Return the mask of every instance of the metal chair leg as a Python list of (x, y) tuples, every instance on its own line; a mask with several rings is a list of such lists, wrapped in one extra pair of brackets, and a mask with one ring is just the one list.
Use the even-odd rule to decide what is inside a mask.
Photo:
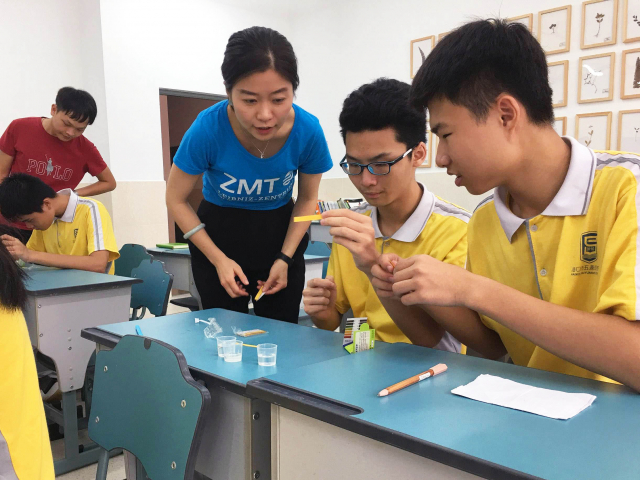
[(109, 461), (109, 452), (105, 449), (101, 448), (98, 459), (98, 465), (96, 475), (96, 480), (106, 480), (107, 476), (108, 467)]

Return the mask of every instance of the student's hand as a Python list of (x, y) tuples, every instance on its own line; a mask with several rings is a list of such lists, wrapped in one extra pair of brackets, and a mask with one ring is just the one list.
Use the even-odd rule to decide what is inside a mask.
[(400, 298), (403, 304), (408, 305), (420, 304), (442, 306), (464, 306), (463, 298), (465, 289), (469, 288), (473, 275), (463, 268), (442, 262), (427, 255), (419, 255), (404, 259), (400, 259), (395, 266), (393, 277), (393, 294)]
[(281, 259), (277, 259), (272, 266), (269, 275), (269, 277), (266, 282), (258, 281), (258, 286), (263, 288), (263, 294), (268, 295), (274, 294), (286, 287), (288, 282), (288, 264)]
[(402, 259), (396, 254), (381, 254), (378, 258), (376, 263), (372, 266), (370, 278), (377, 295), (382, 298), (395, 298), (393, 290), (393, 274), (396, 264)]
[(320, 278), (311, 279), (307, 284), (307, 288), (303, 289), (303, 298), (304, 310), (307, 314), (312, 315), (334, 308), (337, 292), (337, 288), (334, 280), (332, 276), (328, 276), (324, 279)]
[(243, 272), (242, 268), (234, 261), (226, 256), (214, 263), (221, 284), (231, 298), (236, 298), (249, 295), (244, 287), (249, 284), (248, 280)]
[(321, 225), (331, 226), (329, 233), (333, 236), (333, 242), (343, 246), (349, 250), (353, 256), (357, 268), (367, 274), (375, 263), (379, 255), (376, 249), (375, 240), (375, 234), (372, 222), (371, 217), (357, 213), (347, 209), (326, 210), (322, 215)]
[(21, 260), (25, 262), (29, 263), (30, 252), (22, 242), (14, 237), (7, 235), (2, 235), (1, 238), (2, 242), (12, 256), (16, 260)]

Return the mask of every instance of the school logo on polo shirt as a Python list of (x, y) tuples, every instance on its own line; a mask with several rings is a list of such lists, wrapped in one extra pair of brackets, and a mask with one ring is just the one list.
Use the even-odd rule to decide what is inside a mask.
[(583, 262), (588, 263), (594, 263), (597, 259), (597, 232), (586, 232), (581, 235), (581, 252), (580, 257)]
[(78, 229), (76, 229), (78, 228), (74, 229), (74, 238), (77, 238), (78, 233)]

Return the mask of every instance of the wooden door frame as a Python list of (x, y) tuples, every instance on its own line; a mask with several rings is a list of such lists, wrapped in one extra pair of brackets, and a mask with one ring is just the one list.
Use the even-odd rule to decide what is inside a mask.
[[(161, 133), (163, 165), (164, 180), (167, 181), (171, 167), (169, 124), (168, 96), (184, 97), (194, 99), (203, 99), (218, 102), (228, 99), (226, 95), (211, 94), (209, 93), (159, 88), (159, 94)], [(167, 212), (168, 218), (169, 242), (175, 242), (175, 221), (170, 212)]]

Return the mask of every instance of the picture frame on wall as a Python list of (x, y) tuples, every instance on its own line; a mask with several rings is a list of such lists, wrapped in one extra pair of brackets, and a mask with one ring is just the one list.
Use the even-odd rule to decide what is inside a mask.
[(524, 25), (532, 32), (533, 30), (533, 12), (528, 14), (515, 17), (507, 18), (507, 22), (510, 23), (520, 23)]
[(417, 168), (431, 168), (432, 164), (433, 153), (432, 144), (434, 136), (431, 132), (429, 124), (427, 124), (428, 129), (427, 136), (427, 142), (426, 146), (427, 152), (427, 159)]
[(568, 60), (553, 62), (548, 64), (548, 73), (549, 83), (553, 91), (553, 106), (554, 108), (567, 106), (568, 100)]
[(617, 150), (632, 153), (640, 153), (640, 109), (634, 110), (625, 110), (619, 112), (618, 129)]
[(621, 97), (623, 99), (629, 99), (640, 98), (640, 48), (636, 49), (628, 50), (622, 52)]
[(570, 4), (565, 6), (546, 10), (539, 12), (538, 17), (538, 39), (546, 54), (548, 55), (566, 52), (570, 51), (571, 21), (571, 16), (572, 8)]
[(410, 45), (410, 78), (413, 79), (420, 67), (435, 45), (435, 36), (432, 35), (427, 37), (411, 40)]
[(612, 111), (607, 112), (601, 112), (585, 114), (580, 114), (576, 115), (575, 130), (575, 138), (582, 144), (594, 150), (610, 150), (611, 125)]
[(586, 49), (615, 44), (617, 40), (617, 28), (618, 0), (589, 0), (582, 3), (581, 48)]
[(622, 38), (624, 43), (628, 43), (640, 41), (640, 0), (623, 0), (624, 2), (622, 25), (623, 29), (623, 33)]
[(579, 58), (578, 99), (578, 103), (588, 103), (613, 100), (614, 92), (615, 53), (601, 54), (583, 57)]
[(561, 117), (555, 117), (553, 129), (561, 136), (566, 136), (567, 130), (567, 118), (568, 117), (565, 116)]

